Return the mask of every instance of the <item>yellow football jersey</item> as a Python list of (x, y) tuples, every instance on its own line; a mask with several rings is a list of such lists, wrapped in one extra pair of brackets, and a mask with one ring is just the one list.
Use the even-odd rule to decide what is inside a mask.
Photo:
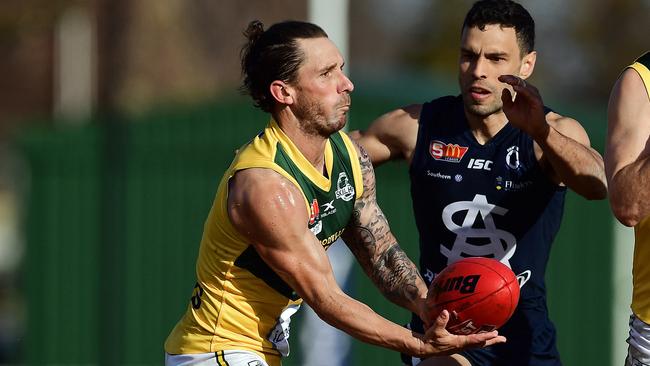
[[(633, 265), (633, 285), (632, 310), (637, 317), (645, 322), (650, 324), (650, 266), (647, 265), (650, 260), (650, 216), (644, 219), (635, 226), (635, 243)], [(641, 56), (634, 64), (629, 66), (637, 71), (641, 77), (650, 98), (650, 51)]]
[(228, 181), (239, 170), (250, 168), (266, 168), (274, 170), (295, 184), (303, 193), (309, 221), (305, 223), (326, 249), (342, 234), (351, 216), (354, 203), (363, 193), (362, 177), (357, 153), (349, 137), (342, 132), (334, 133), (326, 143), (325, 162), (327, 177), (314, 168), (279, 127), (275, 121), (271, 121), (264, 131), (240, 149), (231, 165), (222, 178), (211, 210), (205, 223), (196, 267), (197, 281), (186, 312), (165, 341), (165, 351), (170, 354), (206, 353), (232, 349), (253, 351), (261, 355), (271, 365), (279, 365), (281, 358), (289, 353), (288, 340), (288, 327), (291, 315), (297, 311), (302, 301), (290, 287), (264, 263), (255, 250), (234, 227), (227, 212)]

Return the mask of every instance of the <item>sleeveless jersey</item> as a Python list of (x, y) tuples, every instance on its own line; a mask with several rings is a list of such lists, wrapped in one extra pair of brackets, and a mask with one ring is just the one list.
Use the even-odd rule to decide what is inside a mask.
[(271, 365), (280, 365), (280, 356), (289, 355), (288, 334), (290, 316), (297, 311), (302, 301), (288, 284), (283, 281), (261, 258), (243, 235), (238, 232), (230, 221), (227, 210), (228, 182), (238, 170), (250, 168), (267, 168), (279, 173), (302, 191), (310, 222), (305, 223), (326, 249), (340, 236), (351, 217), (354, 204), (363, 192), (361, 171), (357, 153), (349, 137), (341, 132), (333, 134), (326, 143), (325, 162), (328, 179), (314, 168), (275, 122), (271, 121), (265, 130), (240, 150), (220, 182), (214, 202), (205, 224), (196, 267), (197, 282), (186, 312), (165, 341), (165, 351), (170, 354), (212, 353), (227, 350), (246, 350), (258, 353)]
[[(511, 320), (498, 331), (509, 339), (507, 343), (485, 349), (463, 352), (474, 364), (546, 365), (559, 364), (559, 357), (555, 345), (555, 329), (548, 316), (546, 304), (545, 271), (552, 243), (560, 226), (566, 189), (549, 180), (537, 162), (531, 137), (508, 123), (484, 146), (477, 142), (470, 130), (465, 115), (461, 97), (447, 96), (424, 104), (421, 113), (416, 147), (410, 169), (412, 202), (420, 239), (420, 267), (423, 277), (430, 284), (436, 274), (449, 264), (465, 257), (487, 257), (497, 259), (510, 267), (517, 276), (521, 287), (520, 302)], [(489, 362), (496, 357), (499, 361)], [(420, 322), (414, 315), (414, 322)]]
[[(635, 315), (646, 323), (650, 324), (650, 266), (647, 265), (650, 258), (650, 216), (644, 219), (635, 226), (635, 243), (633, 265), (633, 289), (632, 304), (631, 308)], [(629, 66), (638, 72), (642, 79), (650, 99), (650, 51), (646, 53)]]

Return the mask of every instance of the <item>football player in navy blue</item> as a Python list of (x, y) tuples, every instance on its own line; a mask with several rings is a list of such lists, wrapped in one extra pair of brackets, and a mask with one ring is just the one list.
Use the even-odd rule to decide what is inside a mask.
[[(482, 0), (475, 3), (466, 16), (461, 35), (458, 77), (461, 95), (440, 97), (424, 104), (410, 105), (383, 115), (366, 130), (351, 133), (367, 151), (375, 165), (394, 159), (404, 159), (408, 162), (415, 219), (420, 238), (420, 272), (428, 283), (447, 265), (467, 256), (493, 257), (508, 265), (517, 274), (521, 289), (521, 298), (513, 318), (499, 330), (510, 341), (484, 349), (469, 350), (444, 358), (432, 358), (424, 361), (403, 356), (404, 363), (426, 365), (561, 365), (554, 326), (548, 316), (544, 277), (551, 246), (560, 226), (567, 187), (588, 199), (605, 199), (607, 192), (602, 156), (590, 144), (588, 135), (576, 120), (559, 114), (544, 105), (538, 89), (526, 80), (533, 74), (537, 54), (534, 48), (534, 20), (520, 4), (508, 0)], [(414, 313), (410, 326), (415, 331), (422, 331), (422, 322)], [(474, 331), (473, 324), (466, 324), (466, 332)]]

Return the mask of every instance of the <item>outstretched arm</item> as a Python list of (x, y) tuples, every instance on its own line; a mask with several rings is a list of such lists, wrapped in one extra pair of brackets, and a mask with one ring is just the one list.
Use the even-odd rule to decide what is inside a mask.
[(444, 329), (449, 315), (445, 312), (437, 320), (433, 341), (426, 341), (423, 336), (412, 332), (378, 315), (367, 306), (347, 296), (336, 284), (329, 261), (323, 247), (307, 227), (308, 217), (302, 193), (290, 182), (275, 172), (267, 169), (252, 168), (238, 172), (231, 180), (229, 186), (228, 212), (234, 227), (248, 239), (265, 262), (310, 305), (324, 321), (363, 341), (419, 357), (432, 356), (456, 352), (463, 348), (484, 346), (506, 341), (495, 332), (468, 336), (451, 335)]
[(410, 163), (416, 143), (418, 128), (418, 122), (422, 105), (415, 104), (392, 111), (383, 115), (376, 120), (365, 130), (357, 130), (349, 133), (350, 137), (360, 144), (367, 152), (373, 165), (377, 166), (390, 160), (404, 159)]
[(504, 89), (502, 96), (503, 110), (510, 123), (527, 133), (533, 138), (536, 144), (536, 155), (541, 165), (553, 181), (565, 184), (574, 191), (588, 199), (605, 199), (607, 192), (603, 159), (597, 151), (591, 148), (589, 138), (582, 126), (576, 121), (570, 118), (563, 117), (555, 113), (544, 114), (544, 105), (540, 94), (537, 88), (515, 76), (509, 75), (499, 77), (500, 81), (510, 84), (517, 93), (514, 102), (509, 89)]
[(608, 125), (607, 148), (605, 156), (606, 170), (610, 191), (610, 204), (615, 215), (620, 222), (628, 226), (633, 226), (650, 214), (650, 156), (650, 100), (640, 75), (633, 69), (629, 68), (624, 71), (612, 90), (608, 110)]

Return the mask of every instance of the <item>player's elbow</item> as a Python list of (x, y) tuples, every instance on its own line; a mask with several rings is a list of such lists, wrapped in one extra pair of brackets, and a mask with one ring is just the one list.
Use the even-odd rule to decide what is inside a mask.
[(326, 286), (320, 286), (314, 288), (303, 295), (302, 298), (314, 311), (321, 318), (330, 316), (331, 310), (340, 300), (340, 292)]
[(640, 221), (641, 220), (631, 215), (627, 215), (623, 213), (617, 213), (615, 212), (614, 214), (618, 221), (622, 224), (628, 227), (633, 227), (637, 225)]
[(636, 226), (643, 218), (638, 208), (638, 204), (629, 204), (625, 202), (620, 202), (620, 200), (616, 200), (613, 196), (610, 200), (610, 204), (612, 211), (614, 215), (620, 223), (626, 226), (631, 227)]

